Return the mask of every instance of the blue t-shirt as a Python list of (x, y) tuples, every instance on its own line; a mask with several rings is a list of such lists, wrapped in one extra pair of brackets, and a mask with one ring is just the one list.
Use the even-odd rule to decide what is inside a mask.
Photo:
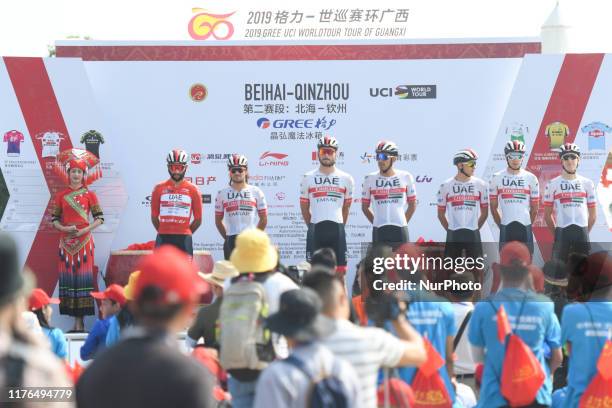
[[(469, 325), (468, 338), (472, 345), (485, 349), (485, 359), (481, 390), (478, 407), (497, 407), (508, 405), (500, 392), (500, 380), (505, 352), (505, 347), (497, 338), (497, 310), (503, 304), (514, 334), (518, 335), (530, 348), (542, 366), (546, 376), (544, 383), (538, 392), (536, 398), (538, 403), (545, 405), (551, 405), (552, 385), (549, 366), (545, 361), (545, 342), (553, 350), (561, 347), (561, 339), (560, 326), (554, 311), (554, 305), (549, 298), (531, 291), (526, 291), (514, 288), (506, 288), (493, 295), (487, 300), (480, 301), (475, 308)], [(517, 327), (517, 320), (522, 305), (523, 309)]]
[(85, 361), (90, 359), (94, 357), (96, 353), (103, 349), (106, 345), (106, 339), (109, 323), (110, 318), (101, 320), (97, 320), (93, 327), (89, 333), (87, 338), (80, 350), (80, 355), (82, 360)]
[[(426, 292), (411, 292), (411, 299), (406, 316), (411, 325), (423, 336), (429, 340), (443, 359), (446, 359), (446, 341), (448, 336), (454, 336), (457, 330), (452, 305), (449, 301)], [(461, 406), (455, 400), (455, 393), (447, 371), (446, 364), (438, 370), (445, 383), (449, 395), (454, 403), (453, 407)], [(410, 385), (417, 371), (415, 367), (402, 367), (397, 369), (400, 377)]]
[(42, 330), (49, 340), (51, 345), (51, 349), (59, 358), (63, 359), (67, 359), (67, 341), (64, 334), (61, 329), (57, 328), (50, 329), (42, 327)]
[(564, 407), (577, 407), (581, 396), (595, 374), (597, 362), (604, 344), (612, 328), (612, 302), (594, 302), (569, 304), (564, 307), (562, 317), (562, 343), (571, 343), (571, 352), (569, 358), (569, 363), (567, 395)]
[(110, 347), (119, 341), (120, 335), (120, 327), (119, 322), (116, 316), (112, 316), (109, 320), (109, 324), (106, 337), (105, 342), (106, 347)]

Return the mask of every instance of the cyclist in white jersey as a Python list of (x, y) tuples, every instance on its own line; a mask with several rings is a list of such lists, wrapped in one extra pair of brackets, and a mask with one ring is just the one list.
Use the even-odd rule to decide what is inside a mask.
[[(489, 202), (487, 184), (482, 180), (473, 176), (478, 155), (471, 149), (464, 149), (455, 154), (452, 162), (457, 168), (457, 173), (454, 177), (447, 180), (441, 185), (438, 194), (438, 218), (443, 228), (447, 231), (445, 257), (458, 257), (462, 256), (476, 258), (482, 256), (482, 245), (479, 231), (488, 216), (488, 206)], [(465, 255), (462, 254), (465, 249)]]
[(507, 242), (515, 241), (524, 242), (533, 255), (533, 241), (532, 226), (538, 211), (540, 195), (538, 179), (533, 173), (521, 168), (526, 149), (524, 143), (514, 139), (505, 144), (504, 151), (507, 163), (507, 168), (494, 174), (491, 178), (489, 185), (489, 196), (492, 216), (500, 231), (499, 246), (500, 250)]
[(330, 136), (325, 136), (319, 139), (317, 146), (320, 166), (304, 175), (300, 185), (300, 206), (303, 218), (308, 227), (306, 247), (306, 256), (309, 261), (312, 253), (321, 248), (328, 247), (335, 251), (337, 259), (337, 272), (345, 273), (347, 264), (345, 226), (348, 218), (354, 186), (354, 180), (351, 176), (335, 167), (336, 155), (338, 148), (337, 140)]
[(382, 141), (377, 144), (375, 153), (379, 171), (365, 176), (362, 187), (362, 210), (367, 219), (373, 224), (372, 243), (385, 243), (394, 247), (409, 241), (408, 224), (416, 209), (416, 192), (414, 178), (409, 172), (394, 169), (393, 165), (399, 155), (397, 146), (393, 141)]
[(560, 156), (562, 163), (562, 175), (550, 180), (545, 189), (543, 203), (545, 210), (545, 221), (550, 231), (554, 234), (553, 259), (558, 259), (566, 262), (570, 253), (581, 253), (587, 255), (590, 250), (589, 233), (596, 220), (596, 200), (594, 184), (591, 180), (577, 174), (577, 170), (580, 160), (580, 148), (576, 145), (568, 142), (560, 147)]
[(234, 154), (228, 158), (228, 167), (230, 179), (229, 186), (219, 191), (215, 201), (215, 224), (219, 232), (224, 239), (224, 258), (228, 260), (235, 246), (236, 237), (244, 230), (250, 228), (257, 228), (264, 230), (267, 223), (267, 204), (263, 192), (257, 187), (248, 184), (248, 163), (246, 157), (242, 155)]

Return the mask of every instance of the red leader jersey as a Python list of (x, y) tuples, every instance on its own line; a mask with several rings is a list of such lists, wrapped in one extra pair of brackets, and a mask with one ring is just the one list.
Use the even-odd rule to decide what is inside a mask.
[(160, 223), (158, 233), (163, 234), (191, 235), (190, 227), (192, 214), (195, 220), (202, 220), (202, 200), (200, 192), (195, 185), (183, 179), (177, 187), (172, 180), (167, 180), (156, 185), (153, 191), (151, 201), (151, 213), (152, 217), (158, 217)]

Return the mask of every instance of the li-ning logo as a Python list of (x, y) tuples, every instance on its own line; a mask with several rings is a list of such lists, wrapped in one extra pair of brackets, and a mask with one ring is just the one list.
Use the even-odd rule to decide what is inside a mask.
[(289, 162), (287, 160), (283, 160), (289, 156), (286, 154), (267, 151), (260, 156), (259, 161), (259, 166), (288, 166)]
[(206, 12), (206, 10), (199, 8), (192, 8), (192, 12), (196, 13), (190, 20), (188, 24), (188, 30), (191, 37), (196, 40), (207, 40), (211, 35), (217, 40), (227, 40), (231, 38), (234, 32), (234, 26), (230, 21), (226, 20), (236, 12), (225, 14), (214, 14)]

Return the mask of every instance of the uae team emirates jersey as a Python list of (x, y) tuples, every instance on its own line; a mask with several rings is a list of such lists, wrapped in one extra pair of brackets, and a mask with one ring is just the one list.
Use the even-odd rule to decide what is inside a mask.
[(478, 219), (480, 215), (481, 208), (488, 208), (489, 201), (487, 185), (484, 181), (476, 177), (472, 177), (467, 181), (458, 181), (454, 177), (445, 181), (440, 187), (438, 194), (438, 209), (445, 209), (448, 222), (448, 229), (453, 231), (460, 229), (478, 230)]
[(159, 234), (168, 234), (191, 235), (190, 227), (192, 215), (194, 220), (202, 220), (202, 200), (201, 195), (197, 187), (188, 181), (184, 180), (177, 185), (171, 180), (167, 180), (155, 186), (152, 194), (151, 205), (151, 213), (152, 217), (158, 217), (160, 223), (158, 231)]
[(580, 227), (588, 227), (588, 208), (596, 206), (596, 199), (593, 181), (578, 175), (572, 180), (566, 180), (561, 175), (549, 181), (545, 189), (543, 203), (544, 207), (553, 207), (557, 227), (563, 228), (572, 225), (576, 225)]
[(405, 213), (407, 209), (408, 203), (416, 200), (416, 192), (414, 179), (412, 175), (406, 171), (396, 170), (394, 175), (389, 177), (383, 176), (379, 172), (371, 173), (365, 177), (362, 188), (362, 202), (371, 206), (374, 215), (373, 226), (378, 227), (386, 225), (391, 225), (403, 227), (407, 225)]
[(531, 225), (530, 212), (531, 204), (537, 204), (540, 198), (539, 187), (539, 183), (535, 175), (528, 171), (522, 169), (516, 174), (511, 174), (507, 169), (493, 174), (489, 186), (489, 200), (498, 202), (501, 213), (501, 225), (507, 225), (513, 222), (518, 222), (524, 225)]
[(338, 169), (332, 173), (327, 175), (320, 172), (318, 168), (306, 173), (303, 177), (300, 186), (300, 202), (305, 203), (309, 203), (312, 224), (327, 220), (339, 223), (343, 223), (342, 209), (345, 203), (351, 204), (354, 185), (354, 180), (352, 176)]
[(215, 214), (219, 216), (223, 216), (224, 223), (227, 231), (227, 235), (236, 235), (248, 228), (256, 228), (258, 219), (257, 215), (265, 215), (267, 212), (267, 204), (263, 192), (256, 186), (247, 185), (244, 189), (238, 190), (228, 187), (218, 192), (215, 202)]

